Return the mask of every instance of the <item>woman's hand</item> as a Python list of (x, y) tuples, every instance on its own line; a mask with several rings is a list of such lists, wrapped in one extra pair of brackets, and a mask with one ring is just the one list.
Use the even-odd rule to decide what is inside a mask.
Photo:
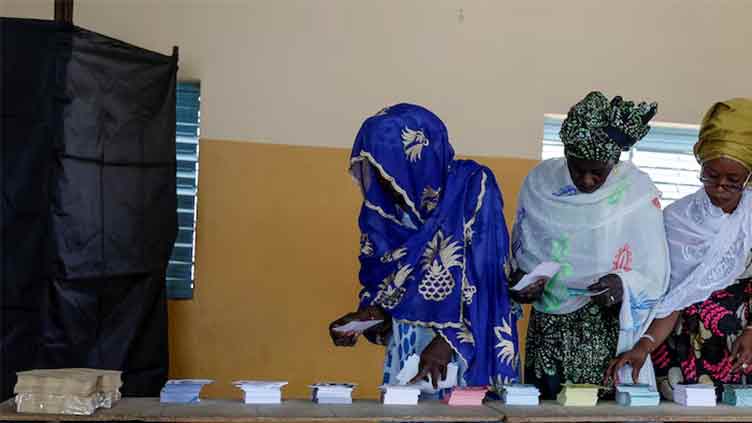
[(380, 307), (372, 306), (358, 311), (349, 313), (332, 322), (329, 326), (329, 333), (335, 346), (343, 346), (350, 347), (354, 346), (360, 333), (356, 332), (345, 332), (335, 331), (334, 328), (341, 326), (353, 321), (382, 320), (386, 320), (386, 313)]
[(619, 372), (624, 366), (628, 364), (632, 366), (632, 375), (633, 383), (638, 383), (639, 375), (640, 371), (644, 364), (649, 354), (649, 350), (645, 348), (639, 342), (634, 348), (621, 354), (611, 361), (604, 377), (604, 386), (608, 383), (609, 380), (613, 381), (614, 385), (618, 383), (627, 383), (624, 381), (619, 381), (618, 376)]
[(621, 302), (623, 297), (623, 287), (621, 277), (615, 274), (607, 274), (599, 279), (597, 282), (589, 286), (588, 291), (595, 292), (605, 291), (597, 296), (592, 297), (592, 301), (597, 304), (604, 307), (609, 307)]
[(538, 301), (543, 295), (548, 279), (542, 278), (530, 285), (519, 291), (511, 289), (509, 291), (513, 300), (521, 304), (529, 304)]
[(364, 331), (363, 334), (366, 339), (373, 344), (385, 346), (388, 344), (393, 327), (393, 323), (391, 319), (387, 315), (383, 322)]
[(740, 370), (747, 372), (748, 367), (752, 364), (752, 330), (747, 330), (745, 329), (739, 337), (733, 343), (731, 351), (731, 359), (733, 364), (732, 373)]
[(438, 384), (440, 380), (446, 379), (447, 375), (447, 366), (451, 360), (453, 351), (451, 347), (442, 336), (436, 335), (429, 345), (424, 349), (420, 356), (419, 372), (409, 383), (415, 383), (425, 378), (430, 374), (432, 384), (434, 389), (438, 389)]

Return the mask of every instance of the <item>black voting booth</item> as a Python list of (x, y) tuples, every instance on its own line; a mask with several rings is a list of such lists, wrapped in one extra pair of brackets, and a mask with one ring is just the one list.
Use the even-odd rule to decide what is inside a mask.
[(167, 57), (69, 24), (41, 20), (0, 18), (1, 80), (0, 183), (0, 401), (11, 397), (17, 371), (34, 368), (87, 367), (124, 370), (124, 396), (157, 396), (168, 374), (168, 353), (165, 272), (177, 231), (176, 198), (175, 108), (177, 52)]

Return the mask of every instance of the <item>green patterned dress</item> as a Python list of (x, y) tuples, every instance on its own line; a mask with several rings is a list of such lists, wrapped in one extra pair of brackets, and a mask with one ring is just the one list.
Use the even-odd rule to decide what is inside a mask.
[(525, 375), (525, 383), (532, 383), (539, 387), (542, 399), (555, 399), (563, 383), (590, 383), (600, 385), (609, 362), (615, 355), (619, 330), (618, 305), (606, 308), (591, 303), (572, 313), (559, 315), (545, 313), (533, 310), (529, 325), (526, 346)]

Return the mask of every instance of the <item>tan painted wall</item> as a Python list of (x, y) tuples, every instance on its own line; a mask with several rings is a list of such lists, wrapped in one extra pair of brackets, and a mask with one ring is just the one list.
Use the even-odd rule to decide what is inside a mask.
[[(543, 113), (563, 111), (592, 88), (661, 102), (659, 120), (696, 123), (707, 106), (716, 99), (751, 94), (752, 57), (750, 53), (752, 0), (639, 0), (626, 2), (601, 0), (432, 0), (75, 0), (76, 24), (167, 54), (175, 43), (181, 47), (180, 78), (202, 81), (202, 138), (196, 292), (195, 300), (170, 303), (172, 374), (177, 377), (214, 377), (220, 382), (208, 388), (210, 396), (236, 394), (226, 382), (241, 377), (290, 379), (289, 395), (304, 396), (307, 384), (317, 379), (347, 379), (362, 383), (358, 393), (372, 397), (380, 377), (381, 350), (371, 346), (336, 351), (327, 342), (326, 323), (355, 305), (358, 194), (344, 171), (349, 147), (362, 119), (390, 102), (411, 101), (428, 106), (447, 122), (457, 152), (486, 156), (481, 160), (495, 171), (506, 197), (508, 220), (514, 208), (519, 183), (539, 155)], [(0, 0), (0, 16), (52, 18), (53, 0)], [(213, 139), (257, 140), (268, 144), (217, 141)]]
[[(347, 380), (359, 383), (358, 394), (373, 397), (381, 378), (382, 348), (363, 343), (354, 349), (333, 348), (328, 337), (327, 326), (330, 321), (356, 306), (359, 235), (356, 221), (360, 205), (360, 194), (345, 170), (350, 150), (203, 140), (201, 146), (201, 168), (199, 192), (196, 289), (194, 301), (175, 301), (170, 303), (171, 374), (177, 377), (212, 377), (220, 382), (206, 389), (209, 395), (238, 396), (228, 382), (241, 378), (285, 378), (292, 382), (286, 393), (299, 398), (308, 394), (307, 385), (317, 380)], [(522, 159), (485, 158), (481, 160), (494, 171), (506, 196), (505, 212), (509, 220), (514, 213), (517, 191), (523, 177), (536, 162)]]
[[(203, 81), (202, 136), (212, 139), (251, 139), (283, 144), (348, 147), (362, 119), (388, 104), (406, 100), (426, 105), (446, 121), (459, 153), (538, 159), (543, 113), (562, 112), (591, 89), (660, 101), (659, 121), (698, 123), (703, 111), (714, 101), (733, 96), (752, 96), (752, 24), (752, 0), (391, 0), (369, 1), (343, 0), (75, 0), (74, 19), (77, 24), (167, 54), (175, 44), (181, 46), (180, 77)], [(52, 0), (1, 0), (3, 15), (52, 17)]]

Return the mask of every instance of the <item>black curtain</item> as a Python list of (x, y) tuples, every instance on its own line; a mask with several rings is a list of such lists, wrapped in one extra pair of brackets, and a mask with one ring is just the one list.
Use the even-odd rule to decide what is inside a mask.
[(0, 18), (0, 43), (2, 47), (2, 114), (0, 171), (2, 187), (0, 266), (0, 400), (11, 396), (16, 372), (32, 368), (87, 367), (124, 370), (124, 395), (156, 396), (166, 379), (168, 364), (165, 271), (176, 235), (175, 85), (177, 57), (164, 56), (81, 28), (50, 21)]

